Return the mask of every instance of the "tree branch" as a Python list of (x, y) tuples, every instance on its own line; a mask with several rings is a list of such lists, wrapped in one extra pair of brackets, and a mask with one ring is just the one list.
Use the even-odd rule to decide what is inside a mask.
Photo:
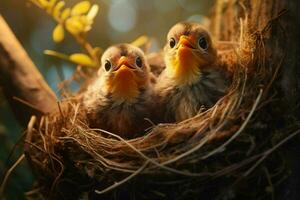
[(17, 118), (23, 125), (27, 124), (31, 115), (41, 116), (42, 115), (51, 112), (57, 108), (56, 97), (54, 93), (47, 84), (40, 73), (8, 26), (2, 16), (0, 14), (0, 85)]

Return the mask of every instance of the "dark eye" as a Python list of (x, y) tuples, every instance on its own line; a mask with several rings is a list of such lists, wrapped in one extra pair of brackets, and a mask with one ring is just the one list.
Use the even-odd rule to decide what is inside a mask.
[(112, 65), (110, 61), (108, 60), (106, 60), (104, 66), (105, 70), (108, 71), (111, 69)]
[(171, 48), (174, 48), (176, 44), (176, 42), (174, 38), (172, 38), (169, 40), (169, 44)]
[(136, 65), (141, 68), (143, 64), (142, 59), (139, 57), (137, 57), (136, 60)]
[(198, 41), (198, 43), (199, 47), (205, 50), (207, 50), (208, 46), (207, 42), (205, 37), (200, 37)]

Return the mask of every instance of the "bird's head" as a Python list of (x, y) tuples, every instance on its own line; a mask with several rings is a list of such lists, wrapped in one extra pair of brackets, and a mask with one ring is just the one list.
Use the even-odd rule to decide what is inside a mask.
[(104, 77), (103, 81), (104, 85), (102, 89), (107, 93), (111, 94), (114, 100), (128, 101), (133, 100), (139, 96), (140, 92), (146, 89), (149, 85), (149, 67), (146, 61), (144, 53), (138, 48), (134, 46), (127, 44), (121, 44), (110, 47), (106, 50), (103, 55), (101, 59), (101, 68), (99, 72), (102, 77)]
[(201, 69), (210, 65), (216, 61), (217, 54), (216, 50), (213, 45), (211, 37), (209, 33), (204, 27), (199, 24), (190, 22), (182, 22), (173, 26), (170, 30), (167, 37), (167, 43), (164, 49), (166, 66), (167, 66), (167, 72), (170, 77), (179, 84), (191, 84), (199, 80), (199, 76), (201, 75)]

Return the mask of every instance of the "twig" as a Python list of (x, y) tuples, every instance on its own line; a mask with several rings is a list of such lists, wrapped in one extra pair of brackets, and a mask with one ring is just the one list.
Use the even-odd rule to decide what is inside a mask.
[(29, 142), (33, 141), (32, 140), (32, 133), (34, 125), (37, 119), (36, 116), (31, 116), (31, 118), (28, 124), (27, 128), (27, 132), (25, 140), (24, 149), (25, 154), (29, 153), (30, 149), (30, 144), (26, 143)]
[(94, 52), (94, 50), (91, 44), (86, 41), (85, 38), (80, 37), (78, 36), (74, 36), (74, 37), (78, 43), (90, 56), (96, 63), (99, 67), (100, 62), (99, 64), (99, 57), (98, 59)]
[(269, 188), (271, 189), (270, 193), (271, 191), (271, 199), (274, 200), (275, 200), (274, 195), (274, 187), (268, 170), (265, 166), (263, 169), (266, 175), (267, 180), (269, 184)]
[(43, 113), (43, 111), (29, 102), (20, 98), (19, 98), (15, 96), (13, 96), (13, 100), (15, 100), (27, 106), (28, 107), (33, 109), (41, 113), (41, 114), (45, 114), (47, 113)]
[(60, 101), (57, 101), (58, 109), (59, 107), (59, 112), (63, 121), (65, 121), (66, 118), (65, 117), (61, 108), (61, 106)]
[(161, 164), (150, 158), (143, 153), (137, 149), (131, 144), (121, 137), (117, 135), (107, 131), (100, 129), (94, 129), (92, 130), (100, 131), (104, 133), (109, 134), (109, 135), (117, 138), (123, 142), (132, 149), (140, 155), (141, 157), (150, 162), (158, 167), (162, 168), (163, 169), (180, 175), (197, 177), (202, 176), (204, 176), (208, 174), (206, 173), (196, 173), (186, 172), (180, 171), (170, 167), (165, 166), (165, 163), (163, 163)]
[(211, 156), (225, 149), (227, 145), (231, 143), (245, 128), (251, 118), (259, 103), (263, 93), (263, 90), (261, 89), (257, 98), (256, 99), (254, 104), (249, 114), (244, 122), (241, 126), (239, 130), (229, 139), (224, 143), (220, 146), (214, 150), (210, 151), (207, 155), (204, 156), (200, 159), (206, 159)]
[(3, 199), (4, 191), (8, 180), (10, 176), (17, 166), (24, 160), (25, 156), (23, 153), (14, 164), (7, 172), (1, 185), (0, 190), (0, 199)]
[(142, 172), (146, 167), (149, 163), (149, 161), (146, 161), (140, 168), (130, 175), (124, 179), (118, 182), (117, 182), (110, 186), (102, 190), (95, 190), (95, 193), (99, 194), (103, 194), (112, 190), (118, 187), (127, 182)]
[(215, 135), (226, 123), (227, 122), (223, 122), (218, 128), (216, 128), (212, 134), (208, 134), (200, 143), (188, 151), (185, 152), (179, 155), (174, 158), (167, 161), (161, 164), (166, 165), (167, 165), (175, 162), (193, 153), (198, 150), (211, 139), (211, 137)]
[(214, 24), (214, 34), (216, 38), (220, 38), (220, 30), (222, 22), (221, 16), (223, 7), (223, 1), (221, 0), (217, 0), (216, 5), (216, 14), (214, 22), (215, 26)]
[[(22, 136), (18, 138), (17, 142), (16, 142), (11, 150), (12, 151), (10, 151), (5, 163), (5, 166), (8, 166), (11, 159), (11, 158), (15, 152), (17, 148), (20, 144), (20, 142), (23, 142), (24, 137), (26, 133), (24, 133), (21, 135)], [(5, 167), (5, 172), (7, 169), (7, 167)]]
[[(38, 115), (51, 112), (55, 109), (56, 96), (44, 79), (15, 36), (0, 14), (0, 78), (3, 83), (3, 91), (12, 108), (17, 115), (19, 121), (24, 125), (26, 125), (31, 115)], [(26, 105), (26, 106), (20, 104), (19, 102)]]
[(262, 162), (273, 152), (288, 141), (294, 137), (298, 134), (300, 133), (300, 129), (296, 131), (287, 137), (285, 138), (277, 144), (272, 148), (263, 153), (263, 157), (258, 160), (246, 173), (244, 173), (243, 177), (246, 177), (247, 176)]

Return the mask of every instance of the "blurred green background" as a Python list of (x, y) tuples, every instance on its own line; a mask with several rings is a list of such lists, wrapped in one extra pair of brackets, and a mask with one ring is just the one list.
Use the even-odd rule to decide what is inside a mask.
[[(167, 32), (171, 26), (180, 21), (187, 20), (197, 21), (203, 23), (207, 23), (207, 16), (214, 2), (209, 0), (94, 0), (90, 2), (96, 3), (100, 6), (100, 10), (96, 18), (92, 29), (89, 34), (89, 41), (95, 46), (99, 46), (105, 49), (109, 46), (115, 43), (126, 42), (130, 42), (142, 35), (146, 35), (154, 39), (153, 50), (158, 50), (164, 45)], [(52, 31), (55, 25), (52, 19), (44, 12), (32, 5), (26, 0), (0, 0), (0, 13), (6, 20), (30, 56), (44, 76), (53, 90), (58, 93), (57, 84), (60, 80), (57, 69), (61, 69), (65, 78), (70, 76), (74, 70), (74, 66), (68, 63), (43, 55), (44, 49), (50, 49), (69, 54), (81, 51), (76, 42), (69, 36), (62, 44), (55, 44), (52, 40)], [(11, 152), (14, 146), (20, 138), (22, 134), (22, 127), (19, 126), (1, 92), (0, 86), (0, 168), (1, 182), (6, 171), (17, 159), (22, 153), (21, 145), (17, 145), (16, 151)], [(9, 180), (6, 190), (6, 199), (24, 199), (23, 193), (30, 190), (33, 178), (28, 167), (24, 161), (17, 169)], [(80, 0), (65, 0), (68, 7), (73, 5)], [(9, 158), (10, 152), (13, 155)]]

